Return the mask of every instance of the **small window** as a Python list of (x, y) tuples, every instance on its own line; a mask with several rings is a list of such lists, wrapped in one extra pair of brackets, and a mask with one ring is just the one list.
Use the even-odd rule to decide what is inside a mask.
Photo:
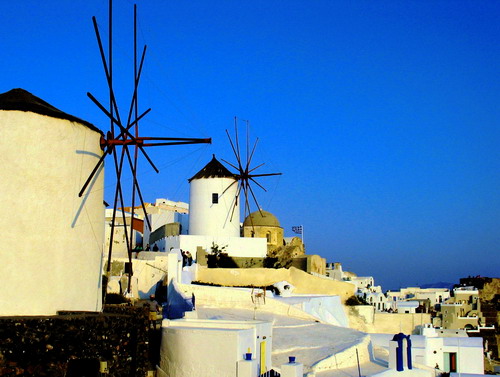
[(212, 204), (217, 204), (219, 200), (218, 193), (212, 193)]

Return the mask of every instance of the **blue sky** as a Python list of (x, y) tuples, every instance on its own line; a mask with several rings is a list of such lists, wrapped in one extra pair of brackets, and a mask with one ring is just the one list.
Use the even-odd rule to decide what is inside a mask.
[[(161, 197), (188, 202), (189, 190), (187, 180), (209, 161), (212, 155), (234, 161), (224, 130), (233, 128), (233, 116), (250, 120), (251, 138), (260, 137), (254, 163), (267, 163), (258, 172), (282, 172), (284, 176), (260, 180), (269, 191), (257, 193), (261, 206), (278, 217), (288, 236), (293, 225), (304, 225), (307, 253), (319, 253), (329, 261), (342, 261), (344, 268), (360, 275), (372, 275), (385, 289), (441, 281), (456, 282), (459, 277), (471, 275), (498, 276), (500, 234), (500, 81), (500, 3), (493, 1), (251, 1), (173, 1), (145, 0), (139, 2), (139, 45), (149, 45), (140, 92), (140, 109), (153, 108), (140, 127), (144, 135), (183, 137), (213, 137), (213, 145), (172, 147), (150, 151), (161, 172), (159, 176), (141, 159), (139, 176), (146, 202)], [(27, 0), (0, 3), (0, 31), (2, 46), (0, 93), (20, 86), (57, 107), (107, 130), (107, 120), (86, 96), (87, 90), (106, 103), (107, 89), (90, 18), (95, 15), (107, 42), (107, 0), (46, 1)], [(132, 1), (115, 1), (114, 34), (115, 89), (123, 114), (127, 111), (132, 89)], [(107, 171), (105, 199), (112, 202), (113, 174)]]

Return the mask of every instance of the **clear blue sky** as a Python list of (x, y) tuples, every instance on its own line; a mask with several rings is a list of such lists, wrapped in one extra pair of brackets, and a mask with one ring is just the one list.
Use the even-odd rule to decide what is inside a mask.
[[(333, 0), (243, 1), (189, 1), (145, 0), (139, 2), (139, 43), (149, 45), (140, 97), (140, 109), (154, 109), (140, 125), (144, 135), (183, 137), (213, 137), (213, 145), (163, 148), (150, 153), (162, 172), (158, 175), (141, 159), (140, 176), (146, 202), (159, 197), (189, 201), (188, 179), (209, 161), (212, 154), (234, 161), (224, 130), (232, 127), (234, 115), (251, 121), (251, 136), (261, 138), (254, 161), (267, 163), (260, 172), (283, 172), (283, 177), (262, 180), (269, 193), (258, 193), (261, 206), (277, 215), (288, 236), (293, 225), (304, 225), (308, 253), (317, 253), (360, 275), (372, 275), (385, 289), (441, 281), (456, 282), (459, 277), (471, 275), (499, 276), (500, 266), (500, 105), (500, 1), (337, 1)], [(107, 41), (107, 0), (44, 1), (4, 1), (0, 3), (1, 71), (0, 93), (20, 86), (61, 109), (108, 130), (107, 120), (86, 96), (87, 90), (106, 103), (107, 89), (90, 18), (95, 15)], [(115, 81), (122, 112), (126, 112), (132, 88), (132, 1), (115, 1)], [(105, 200), (112, 201), (113, 174), (107, 171)]]

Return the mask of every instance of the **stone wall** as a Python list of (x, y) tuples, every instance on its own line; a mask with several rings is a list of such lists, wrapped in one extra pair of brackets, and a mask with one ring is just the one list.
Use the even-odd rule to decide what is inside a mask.
[(295, 268), (285, 269), (255, 268), (242, 268), (238, 269), (222, 268), (208, 268), (200, 267), (197, 273), (196, 280), (201, 283), (217, 285), (229, 287), (234, 286), (246, 286), (265, 287), (281, 281), (286, 281), (292, 284), (295, 288), (294, 293), (301, 294), (336, 295), (341, 297), (342, 302), (354, 294), (355, 288), (354, 284), (317, 277)]
[(369, 333), (376, 333), (395, 334), (401, 332), (408, 334), (414, 334), (425, 324), (431, 322), (430, 314), (426, 313), (409, 314), (403, 313), (392, 313), (376, 312), (371, 305), (360, 305), (358, 306), (346, 306), (345, 308), (349, 321), (349, 327), (361, 331)]
[[(117, 305), (106, 306), (104, 313), (66, 313), (54, 316), (24, 317), (0, 317), (0, 376), (84, 376), (82, 369), (88, 368), (93, 370), (87, 375), (95, 375), (95, 369), (103, 361), (107, 362), (108, 376), (146, 376), (148, 370), (153, 370), (151, 359), (153, 355), (149, 348), (152, 343), (150, 338), (153, 334), (149, 326), (149, 309)], [(80, 374), (72, 374), (76, 367), (80, 370)]]

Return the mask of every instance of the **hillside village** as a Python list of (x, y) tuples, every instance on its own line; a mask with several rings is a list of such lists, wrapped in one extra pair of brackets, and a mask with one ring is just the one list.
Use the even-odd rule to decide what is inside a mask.
[[(104, 208), (102, 172), (96, 175), (85, 196), (76, 195), (87, 172), (102, 154), (99, 140), (103, 133), (92, 125), (59, 110), (27, 91), (16, 89), (0, 95), (0, 126), (5, 133), (1, 148), (5, 164), (15, 169), (9, 180), (2, 180), (2, 196), (26, 203), (36, 201), (43, 210), (26, 216), (22, 211), (1, 215), (1, 227), (12, 229), (7, 243), (12, 245), (21, 233), (24, 241), (14, 253), (3, 249), (0, 331), (0, 375), (109, 376), (254, 376), (262, 375), (301, 376), (380, 375), (446, 375), (450, 373), (481, 374), (498, 370), (498, 304), (500, 279), (472, 277), (462, 279), (453, 289), (411, 287), (385, 293), (372, 276), (360, 276), (344, 270), (340, 262), (328, 263), (319, 255), (310, 254), (299, 236), (287, 237), (277, 215), (260, 209), (241, 219), (238, 207), (231, 218), (228, 214), (235, 202), (236, 177), (215, 156), (192, 177), (186, 177), (190, 185), (190, 203), (159, 199), (140, 208), (122, 208), (113, 227), (109, 210)], [(132, 234), (133, 244), (126, 247), (126, 234)], [(26, 154), (15, 153), (18, 146), (23, 144)]]
[[(210, 160), (201, 162), (196, 174), (181, 177), (189, 186), (189, 202), (178, 201), (165, 191), (162, 198), (135, 199), (139, 186), (131, 153), (141, 154), (156, 168), (143, 148), (156, 145), (210, 143), (211, 139), (146, 138), (130, 131), (147, 112), (132, 115), (132, 105), (127, 123), (120, 122), (111, 82), (111, 51), (107, 61), (95, 17), (94, 24), (109, 89), (110, 109), (106, 109), (88, 92), (88, 96), (110, 119), (111, 130), (107, 133), (84, 119), (86, 114), (71, 115), (24, 89), (16, 88), (0, 94), (1, 165), (0, 195), (3, 209), (0, 221), (4, 234), (0, 268), (0, 376), (12, 376), (277, 377), (336, 377), (355, 376), (446, 377), (500, 374), (500, 277), (468, 276), (449, 286), (408, 287), (389, 291), (376, 283), (376, 276), (360, 276), (344, 269), (343, 260), (328, 260), (307, 247), (302, 225), (287, 229), (281, 226), (280, 215), (260, 206), (251, 187), (258, 177), (282, 174), (253, 172), (259, 167), (250, 166), (256, 143), (242, 163), (238, 138), (229, 138), (237, 163), (228, 163), (215, 151)], [(124, 199), (120, 181), (123, 165), (131, 169), (134, 188), (133, 200)], [(114, 170), (117, 176), (112, 204), (105, 202), (104, 174)], [(134, 72), (135, 85), (132, 104), (136, 104), (140, 72)]]

